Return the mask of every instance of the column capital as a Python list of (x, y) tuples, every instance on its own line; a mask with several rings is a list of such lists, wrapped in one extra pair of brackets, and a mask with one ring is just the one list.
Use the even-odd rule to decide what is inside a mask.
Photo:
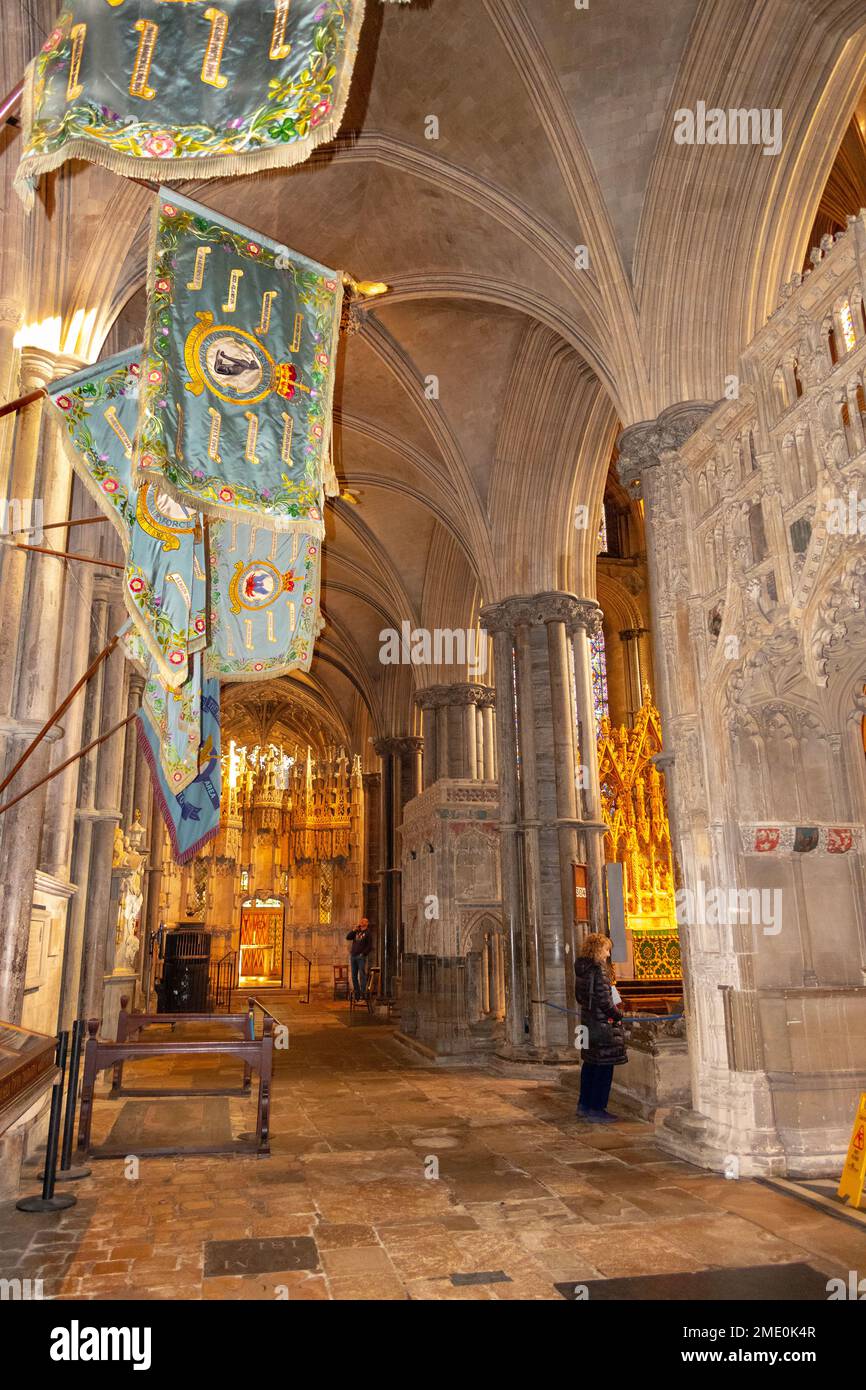
[(430, 686), (416, 692), (414, 696), (415, 703), (422, 709), (433, 709), (452, 705), (456, 706), (475, 705), (482, 707), (489, 705), (495, 708), (495, 690), (491, 687), (470, 682), (461, 682), (448, 685)]
[(70, 375), (84, 367), (86, 363), (81, 359), (32, 345), (26, 345), (21, 348), (19, 371), (21, 387), (26, 391), (42, 387), (59, 378)]
[(591, 637), (601, 631), (603, 623), (603, 610), (592, 600), (580, 600), (573, 615), (568, 622), (568, 631), (572, 635), (581, 630)]
[(374, 739), (374, 750), (383, 758), (392, 754), (399, 756), (422, 750), (424, 746), (424, 739), (419, 736), (397, 736)]
[(620, 435), (617, 442), (618, 453), (617, 470), (621, 481), (626, 487), (639, 482), (645, 470), (657, 467), (667, 456), (676, 452), (703, 422), (715, 407), (715, 403), (696, 401), (679, 402), (663, 410), (656, 420), (639, 422), (627, 427)]
[(553, 622), (564, 622), (572, 632), (577, 626), (591, 631), (601, 620), (601, 610), (593, 600), (582, 599), (575, 595), (564, 591), (550, 591), (531, 596), (516, 595), (495, 604), (486, 605), (481, 609), (480, 620), (482, 627), (489, 632), (513, 632), (518, 626), (547, 624)]

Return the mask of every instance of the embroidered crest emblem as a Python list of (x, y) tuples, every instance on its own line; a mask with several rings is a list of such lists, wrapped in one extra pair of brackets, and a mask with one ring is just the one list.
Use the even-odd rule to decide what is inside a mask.
[(283, 573), (275, 566), (267, 561), (257, 560), (249, 563), (238, 562), (228, 587), (231, 612), (238, 614), (242, 608), (251, 611), (261, 611), (271, 606), (284, 593), (292, 593), (296, 580), (291, 570)]
[(198, 397), (205, 387), (220, 400), (230, 404), (251, 405), (263, 401), (272, 393), (290, 401), (298, 390), (308, 393), (310, 388), (299, 382), (296, 367), (290, 362), (278, 363), (252, 333), (227, 324), (215, 324), (212, 313), (206, 311), (196, 313), (198, 324), (189, 331), (184, 346), (184, 360), (190, 378), (185, 389)]

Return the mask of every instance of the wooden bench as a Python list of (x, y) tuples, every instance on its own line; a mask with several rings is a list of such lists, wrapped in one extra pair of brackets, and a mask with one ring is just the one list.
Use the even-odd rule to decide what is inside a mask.
[[(239, 1030), (244, 1037), (254, 1039), (252, 1006), (254, 1001), (249, 999), (247, 1013), (217, 1015), (206, 1013), (166, 1013), (148, 1014), (127, 1012), (128, 996), (122, 996), (117, 1028), (117, 1043), (125, 1043), (150, 1026), (170, 1025), (173, 1033), (178, 1024), (226, 1024)], [(124, 1061), (114, 1063), (111, 1089), (107, 1098), (136, 1097), (206, 1096), (228, 1096), (249, 1095), (251, 1087), (251, 1068), (246, 1062), (241, 1088), (124, 1088), (123, 1083)]]
[[(269, 1112), (273, 1065), (274, 1037), (273, 1020), (265, 1015), (262, 1036), (258, 1041), (252, 1038), (217, 1040), (104, 1041), (98, 1038), (99, 1019), (88, 1021), (88, 1038), (85, 1048), (84, 1074), (78, 1132), (78, 1151), (96, 1158), (126, 1157), (128, 1149), (91, 1148), (91, 1133), (95, 1084), (99, 1073), (119, 1063), (162, 1057), (234, 1057), (244, 1063), (245, 1073), (256, 1071), (259, 1076), (256, 1132), (252, 1142), (234, 1141), (224, 1144), (181, 1148), (176, 1146), (136, 1147), (136, 1156), (165, 1156), (191, 1154), (254, 1153), (266, 1156), (269, 1152)], [(168, 1094), (194, 1096), (195, 1092), (181, 1091)], [(170, 1021), (170, 1016), (161, 1015), (160, 1020)], [(165, 1095), (165, 1090), (154, 1094)]]

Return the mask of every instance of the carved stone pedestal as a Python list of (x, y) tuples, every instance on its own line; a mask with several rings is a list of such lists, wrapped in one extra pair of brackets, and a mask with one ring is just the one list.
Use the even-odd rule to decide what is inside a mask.
[(401, 1031), (406, 1040), (435, 1055), (457, 1055), (492, 1049), (498, 1040), (505, 1011), (505, 961), (502, 932), (498, 842), (498, 803), (495, 783), (441, 779), (407, 804), (401, 829), (404, 949), (401, 1006)]
[(615, 1069), (611, 1103), (613, 1108), (650, 1121), (662, 1118), (663, 1113), (688, 1104), (690, 1099), (690, 1071), (684, 1019), (669, 1022), (653, 1021), (631, 1025), (627, 1031), (628, 1063)]

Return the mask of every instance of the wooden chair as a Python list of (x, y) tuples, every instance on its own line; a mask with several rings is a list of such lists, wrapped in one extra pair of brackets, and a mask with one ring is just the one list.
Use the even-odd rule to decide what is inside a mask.
[(333, 997), (335, 1000), (340, 999), (348, 999), (350, 991), (350, 984), (349, 967), (346, 965), (339, 965), (335, 964), (333, 967)]

